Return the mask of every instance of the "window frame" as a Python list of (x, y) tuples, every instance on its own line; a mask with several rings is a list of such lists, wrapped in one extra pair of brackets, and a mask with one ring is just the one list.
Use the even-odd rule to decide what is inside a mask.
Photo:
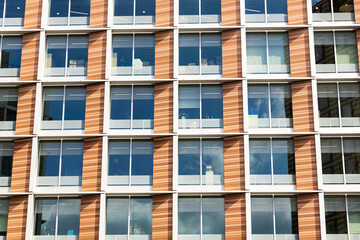
[[(16, 77), (14, 74), (10, 74), (10, 76), (5, 76), (5, 73), (4, 76), (0, 75), (0, 79), (3, 78), (20, 78), (21, 63), (22, 53), (23, 36), (21, 35), (9, 35), (1, 34), (0, 37), (0, 71), (7, 69), (9, 70), (12, 69), (16, 69), (17, 73), (16, 72)], [(1, 67), (2, 63), (2, 58), (4, 42), (4, 38), (5, 40), (7, 38), (16, 38), (21, 39), (21, 48), (19, 48), (20, 50), (20, 65), (17, 67), (19, 68), (3, 68)]]
[[(330, 10), (331, 20), (329, 21), (325, 21), (327, 23), (345, 22), (355, 23), (355, 13), (353, 8), (352, 15), (353, 20), (337, 21), (335, 21), (334, 3), (334, 0), (329, 0), (330, 4)], [(314, 21), (314, 14), (313, 10), (314, 6), (311, 6), (312, 22), (315, 23), (320, 23), (325, 22), (323, 21), (325, 20)], [(327, 14), (325, 13), (316, 13), (319, 14)], [(354, 2), (351, 3), (354, 5)]]
[[(2, 149), (1, 152), (6, 151), (10, 151), (13, 153), (10, 155), (11, 159), (11, 164), (10, 169), (11, 167), (10, 173), (10, 177), (2, 176), (0, 176), (1, 182), (2, 184), (5, 178), (7, 178), (8, 184), (6, 185), (1, 184), (0, 187), (0, 188), (4, 188), (9, 187), (11, 186), (11, 182), (13, 166), (13, 162), (14, 146), (14, 141), (2, 141), (1, 144), (3, 145), (7, 145), (12, 146), (12, 149)], [(2, 159), (1, 161), (0, 170), (2, 170), (2, 165), (4, 161)], [(0, 158), (4, 157), (4, 155), (5, 154), (1, 153)], [(7, 156), (6, 154), (5, 156)]]
[(268, 21), (269, 15), (273, 15), (272, 14), (268, 14), (268, 0), (263, 0), (264, 4), (264, 21), (262, 22), (257, 22), (247, 21), (246, 19), (246, 15), (249, 15), (247, 14), (246, 13), (246, 1), (252, 1), (250, 0), (245, 0), (245, 21), (248, 24), (270, 24), (288, 24), (288, 10), (284, 16), (286, 19), (286, 21)]
[[(7, 119), (4, 117), (8, 115), (6, 114), (11, 108), (12, 107), (7, 104), (5, 104), (3, 108), (1, 106), (0, 110), (3, 109), (4, 111), (4, 115), (2, 119), (0, 119), (0, 123), (10, 122), (13, 122), (13, 128), (6, 128), (8, 127), (4, 128), (6, 129), (0, 128), (0, 132), (13, 131), (15, 131), (16, 127), (16, 118), (15, 121), (11, 121), (1, 120), (3, 119)], [(4, 91), (11, 90), (9, 91), (16, 90), (17, 93), (16, 98), (16, 104), (15, 109), (10, 110), (11, 111), (14, 111), (16, 116), (17, 116), (17, 110), (18, 100), (19, 94), (18, 87), (3, 87), (5, 88), (0, 88), (0, 98), (4, 96), (3, 94), (1, 97), (2, 92)], [(15, 96), (13, 95), (8, 95), (7, 98), (15, 98)], [(5, 101), (0, 101), (0, 105), (2, 102), (6, 102)], [(10, 102), (12, 102), (7, 100), (6, 103)], [(8, 124), (10, 123), (6, 123)]]
[[(195, 0), (198, 1), (198, 13), (197, 15), (193, 15), (198, 17), (198, 22), (196, 23), (191, 22), (189, 23), (187, 22), (185, 23), (181, 21), (182, 16), (186, 16), (188, 15), (184, 15), (180, 14), (180, 10), (181, 0), (179, 0), (178, 4), (179, 10), (179, 15), (178, 13), (179, 20), (178, 20), (180, 25), (190, 25), (201, 24), (199, 25), (206, 24), (213, 24), (221, 26), (222, 22), (222, 14), (220, 11), (219, 18), (219, 22), (203, 22), (202, 19), (203, 14), (202, 13), (202, 1), (206, 1), (204, 0)], [(221, 5), (221, 0), (220, 1), (220, 7)]]
[(23, 14), (23, 18), (18, 18), (21, 19), (21, 25), (9, 25), (7, 26), (5, 25), (6, 21), (6, 14), (7, 10), (6, 12), (7, 1), (12, 1), (10, 0), (4, 0), (3, 10), (2, 17), (2, 18), (0, 18), (1, 19), (2, 19), (2, 23), (1, 23), (0, 27), (22, 27), (24, 26), (25, 12), (26, 5), (26, 1), (24, 1), (25, 3)]
[[(122, 23), (115, 23), (115, 18), (118, 17), (124, 17), (120, 15), (115, 15), (115, 9), (116, 5), (115, 1), (117, 0), (114, 0), (112, 10), (113, 10), (112, 23), (113, 26), (155, 26), (156, 20), (156, 1), (154, 1), (154, 5), (155, 13), (152, 17), (153, 17), (153, 22), (151, 23), (136, 23), (136, 16), (137, 18), (136, 12), (137, 0), (132, 0), (133, 2), (133, 13), (131, 17), (133, 18), (132, 23), (120, 24)], [(126, 0), (128, 1), (130, 0)], [(150, 16), (149, 14), (148, 16)]]
[[(70, 24), (71, 22), (71, 11), (72, 1), (77, 1), (75, 0), (67, 0), (68, 4), (68, 13), (66, 18), (67, 24), (65, 25), (56, 25), (58, 24), (53, 25), (49, 24), (50, 20), (50, 18), (57, 18), (55, 17), (51, 17), (50, 15), (51, 11), (51, 7), (52, 1), (57, 1), (55, 0), (49, 0), (48, 5), (49, 3), (47, 18), (47, 26), (50, 27), (68, 27), (77, 26), (75, 27), (84, 26), (89, 26), (90, 22), (90, 10), (89, 8), (89, 12), (87, 16), (87, 23), (85, 24)], [(90, 0), (89, 1), (89, 7), (90, 5)]]

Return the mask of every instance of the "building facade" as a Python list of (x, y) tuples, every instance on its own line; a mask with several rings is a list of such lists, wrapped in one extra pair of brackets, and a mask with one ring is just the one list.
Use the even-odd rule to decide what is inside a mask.
[(0, 239), (15, 240), (147, 240), (152, 239), (211, 240), (360, 240), (360, 81), (359, 69), (360, 35), (360, 0), (8, 0), (1, 0), (0, 5), (1, 21), (0, 62)]

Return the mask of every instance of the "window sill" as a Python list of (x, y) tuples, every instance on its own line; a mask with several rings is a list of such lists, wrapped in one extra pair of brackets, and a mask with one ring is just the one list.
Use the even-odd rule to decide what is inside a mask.
[(40, 136), (57, 136), (62, 137), (73, 136), (84, 135), (84, 130), (40, 130), (38, 134)]
[(142, 186), (106, 186), (106, 191), (109, 193), (132, 193), (136, 192), (140, 193), (145, 192), (152, 192), (153, 190), (153, 186), (151, 185), (146, 185)]
[(224, 191), (224, 185), (178, 185), (178, 191), (181, 192), (187, 193), (210, 192), (219, 192)]
[(296, 187), (296, 185), (250, 185), (250, 191), (255, 192), (263, 193), (282, 192), (292, 192), (297, 190)]
[(36, 186), (34, 190), (35, 193), (38, 194), (52, 194), (57, 193), (61, 194), (66, 193), (80, 193), (81, 191), (81, 186), (54, 186), (44, 187)]
[(323, 184), (322, 190), (323, 188), (324, 192), (327, 192), (332, 193), (330, 192), (339, 193), (337, 192), (344, 193), (351, 193), (358, 192), (358, 189), (360, 189), (360, 183), (358, 184)]

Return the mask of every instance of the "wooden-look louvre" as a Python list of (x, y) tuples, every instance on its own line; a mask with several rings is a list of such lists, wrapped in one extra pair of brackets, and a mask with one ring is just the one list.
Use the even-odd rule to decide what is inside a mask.
[(32, 138), (28, 138), (24, 139), (14, 140), (14, 148), (13, 161), (11, 181), (11, 192), (26, 192), (29, 190), (30, 168), (31, 163), (32, 143)]
[(222, 31), (222, 72), (223, 78), (242, 78), (242, 70), (241, 47), (241, 34), (239, 29), (234, 30)]
[(18, 91), (18, 102), (17, 109), (16, 128), (15, 133), (16, 131), (16, 135), (32, 135), (33, 133), (34, 115), (35, 107), (36, 85), (37, 84), (28, 84), (30, 85), (25, 85), (19, 86)]
[(238, 133), (243, 132), (243, 100), (242, 85), (242, 81), (237, 81), (233, 82), (223, 83), (223, 125), (224, 133)]
[(173, 0), (163, 0), (159, 1), (156, 1), (156, 5), (155, 9), (156, 13), (155, 14), (155, 26), (158, 27), (172, 27), (174, 23), (173, 14), (174, 14), (174, 10), (173, 8), (174, 4)]
[(287, 0), (288, 20), (288, 24), (291, 25), (306, 25), (308, 24), (307, 13), (307, 0)]
[(90, 15), (90, 28), (106, 28), (107, 26), (107, 18), (108, 10), (107, 12), (108, 6), (108, 0), (91, 0)]
[(155, 79), (172, 79), (173, 77), (173, 52), (174, 34), (173, 30), (168, 30), (170, 31), (165, 31), (159, 32), (155, 34)]
[(316, 162), (315, 141), (315, 136), (305, 136), (303, 137), (294, 137), (295, 160), (296, 180), (296, 184), (297, 190), (318, 190), (317, 179), (317, 166)]
[(238, 137), (228, 137), (224, 138), (224, 189), (227, 191), (238, 191), (245, 190), (245, 181), (244, 158), (244, 139), (242, 135)]
[(173, 173), (173, 137), (165, 137), (163, 138), (155, 138), (154, 141), (153, 165), (153, 191), (172, 191)]
[(298, 215), (299, 239), (300, 240), (321, 240), (320, 220), (319, 207), (319, 201), (318, 194), (303, 194), (303, 195), (297, 195)]
[(153, 197), (153, 201), (152, 224), (152, 239), (157, 240), (171, 240), (172, 238), (172, 207), (173, 203), (172, 198), (172, 194), (166, 194), (164, 195), (156, 195)]
[(164, 83), (154, 84), (154, 133), (160, 134), (161, 133), (173, 133), (173, 82), (166, 82)]
[(103, 80), (105, 79), (106, 63), (106, 40), (107, 32), (105, 31), (100, 31), (102, 32), (90, 33), (89, 35), (88, 58), (88, 62), (87, 79), (90, 80)]
[(240, 1), (236, 0), (222, 0), (221, 3), (221, 22), (222, 26), (240, 26)]
[(100, 208), (100, 195), (91, 195), (89, 196), (82, 196), (81, 199), (80, 225), (79, 232), (79, 240), (98, 240), (99, 238), (99, 230)]
[(233, 195), (226, 195), (225, 198), (225, 240), (246, 240), (246, 223), (245, 194), (235, 194)]
[(25, 34), (23, 36), (22, 49), (21, 60), (20, 77), (20, 81), (35, 81), (39, 78), (37, 78), (38, 64), (39, 46), (40, 40), (40, 32), (35, 32), (37, 33), (33, 33)]
[(314, 130), (313, 102), (312, 95), (312, 84), (311, 80), (302, 81), (296, 82), (291, 83), (292, 98), (293, 120), (293, 126), (294, 132), (313, 132)]
[(82, 183), (82, 191), (87, 192), (100, 191), (101, 183), (101, 172), (102, 150), (102, 143), (103, 139), (101, 137), (97, 138), (93, 138), (85, 139), (84, 142), (83, 166)]
[(354, 7), (355, 23), (358, 24), (360, 24), (360, 0), (353, 0), (354, 6)]
[(307, 28), (300, 29), (289, 31), (289, 42), (290, 64), (290, 69), (291, 77), (311, 77), (311, 65), (310, 61), (309, 38), (309, 33)]
[(87, 85), (86, 94), (86, 100), (85, 123), (85, 134), (102, 134), (103, 132), (103, 123), (104, 101), (104, 90), (105, 84), (103, 83), (98, 83), (94, 84), (91, 84)]
[(24, 21), (24, 29), (40, 29), (41, 27), (41, 22), (42, 4), (43, 0), (26, 0), (25, 10)]
[(26, 226), (28, 202), (28, 196), (15, 196), (17, 197), (13, 197), (9, 198), (9, 208), (8, 217), (7, 234), (6, 239), (9, 240), (25, 240), (26, 234)]

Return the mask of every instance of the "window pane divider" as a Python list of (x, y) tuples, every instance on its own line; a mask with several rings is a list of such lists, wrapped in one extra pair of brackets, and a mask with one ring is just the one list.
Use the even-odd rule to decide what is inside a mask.
[(132, 25), (136, 25), (136, 21), (135, 23), (136, 19), (136, 0), (133, 0), (133, 20)]
[(69, 73), (68, 75), (68, 59), (69, 43), (69, 34), (67, 34), (66, 39), (66, 47), (65, 62), (65, 77), (68, 77)]
[(333, 4), (333, 0), (330, 0), (331, 14), (331, 18), (332, 18), (331, 22), (335, 22), (334, 11)]
[(55, 236), (54, 240), (57, 240), (58, 236), (57, 237), (58, 233), (58, 224), (59, 208), (59, 203), (60, 199), (58, 195), (57, 200), (56, 213), (55, 228)]
[(337, 93), (338, 110), (339, 112), (339, 126), (342, 127), (342, 119), (341, 108), (340, 93), (340, 88), (339, 83), (336, 83)]
[(202, 24), (202, 12), (201, 5), (202, 1), (201, 3), (202, 0), (200, 0), (198, 1), (199, 5), (199, 23)]
[(203, 173), (202, 168), (202, 162), (203, 158), (202, 160), (203, 155), (201, 154), (203, 154), (202, 145), (202, 138), (200, 138), (200, 162), (199, 160), (200, 168), (200, 186), (204, 185), (203, 184), (203, 180), (202, 171)]
[(341, 146), (341, 150), (342, 154), (341, 152), (342, 160), (343, 175), (343, 179), (345, 185), (347, 183), (346, 180), (346, 174), (345, 163), (344, 150), (343, 137), (340, 138)]
[(347, 229), (347, 236), (348, 240), (351, 240), (350, 229), (349, 213), (348, 200), (348, 196), (349, 195), (345, 194), (345, 203), (346, 213)]
[(66, 85), (64, 86), (63, 97), (62, 112), (62, 119), (61, 126), (61, 130), (64, 130), (64, 124), (65, 118), (64, 120), (65, 116), (65, 104), (66, 98), (65, 100), (66, 96)]
[(59, 169), (58, 182), (58, 186), (62, 186), (60, 185), (61, 183), (61, 179), (62, 163), (62, 159), (63, 145), (63, 141), (61, 138), (60, 143), (60, 149), (59, 164)]
[(272, 197), (272, 202), (273, 214), (272, 212), (273, 218), (273, 239), (276, 240), (276, 224), (275, 209), (275, 198), (273, 194)]
[(133, 129), (133, 116), (134, 108), (133, 110), (134, 106), (133, 107), (134, 103), (133, 105), (134, 93), (134, 86), (132, 83), (131, 88), (131, 92), (130, 103), (131, 105), (130, 112), (131, 110), (130, 115), (130, 129)]
[(200, 31), (199, 36), (199, 75), (202, 75), (202, 46), (201, 42), (202, 34)]
[(268, 23), (268, 19), (267, 8), (267, 0), (264, 0), (264, 9), (265, 17), (264, 15), (265, 19), (265, 23)]
[(199, 116), (200, 114), (199, 118), (200, 122), (199, 120), (199, 126), (201, 130), (202, 128), (202, 86), (200, 83), (199, 88), (199, 101), (200, 99), (199, 108), (200, 111)]
[(271, 169), (271, 185), (274, 185), (274, 172), (273, 157), (273, 144), (272, 137), (270, 137), (270, 153)]
[(336, 40), (336, 34), (334, 30), (332, 31), (333, 35), (333, 39), (334, 49), (334, 53), (335, 57), (334, 55), (335, 63), (335, 73), (338, 73), (337, 57), (337, 53)]
[[(268, 32), (267, 30), (265, 34), (266, 42), (266, 52), (267, 68), (267, 74), (271, 73), (270, 72), (270, 68), (269, 64), (270, 66), (269, 59), (269, 43)], [(267, 18), (267, 16), (264, 17)], [(266, 10), (266, 7), (265, 8)]]
[(132, 186), (132, 180), (131, 182), (132, 176), (132, 160), (133, 148), (132, 150), (133, 146), (133, 139), (130, 139), (129, 146), (130, 144), (129, 149), (130, 147), (129, 162), (129, 186)]
[(127, 226), (128, 228), (127, 239), (130, 240), (130, 226), (131, 210), (131, 198), (129, 195), (128, 200), (128, 219), (127, 223), (128, 221), (128, 226)]
[(268, 106), (269, 110), (268, 108), (269, 112), (269, 127), (272, 128), (272, 123), (271, 108), (271, 92), (270, 90), (271, 86), (269, 82), (267, 87), (268, 89)]
[(70, 26), (70, 20), (71, 6), (71, 0), (69, 0), (68, 9), (68, 15), (67, 22), (67, 26)]
[(134, 63), (135, 57), (134, 59), (135, 55), (134, 57), (135, 53), (134, 54), (135, 50), (135, 33), (133, 33), (132, 40), (132, 69), (131, 76), (134, 76)]
[(6, 11), (6, 4), (7, 0), (4, 0), (3, 12), (3, 16), (2, 27), (6, 26), (5, 25), (5, 23), (6, 15), (5, 17)]

